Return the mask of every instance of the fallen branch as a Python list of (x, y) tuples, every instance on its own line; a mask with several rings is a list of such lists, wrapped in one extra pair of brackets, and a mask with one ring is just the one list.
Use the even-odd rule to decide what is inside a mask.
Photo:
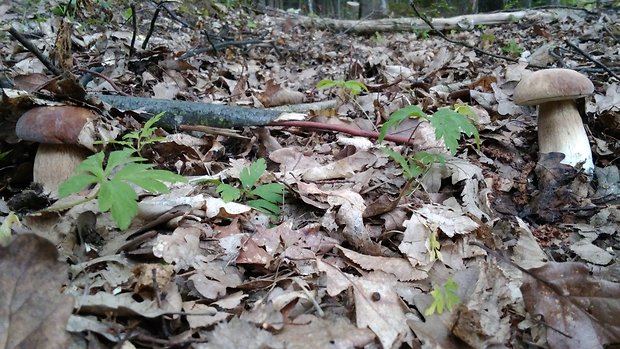
[[(431, 28), (427, 23), (417, 18), (393, 18), (361, 21), (355, 20), (341, 20), (325, 18), (316, 18), (301, 16), (293, 17), (293, 23), (295, 24), (318, 29), (329, 29), (341, 32), (346, 31), (351, 33), (364, 34), (372, 34), (376, 32), (390, 32), (420, 30), (430, 30)], [(477, 25), (492, 25), (511, 22), (527, 18), (534, 18), (553, 19), (560, 15), (554, 10), (539, 11), (527, 10), (523, 11), (477, 14), (465, 15), (448, 18), (433, 18), (431, 21), (433, 27), (440, 30), (459, 29), (470, 29)]]
[[(169, 130), (180, 130), (185, 125), (199, 125), (224, 128), (248, 126), (268, 126), (297, 127), (340, 132), (355, 136), (365, 137), (371, 139), (377, 139), (379, 134), (374, 132), (351, 128), (341, 125), (326, 124), (309, 121), (277, 121), (293, 115), (302, 115), (297, 113), (291, 113), (268, 109), (259, 109), (185, 101), (153, 99), (149, 98), (103, 95), (96, 96), (116, 109), (142, 111), (155, 115), (161, 112), (166, 112), (157, 125)], [(385, 140), (401, 144), (412, 144), (412, 138), (392, 135), (386, 135)], [(144, 116), (143, 119), (147, 119), (151, 116)]]
[[(266, 125), (280, 118), (285, 118), (293, 113), (264, 109), (260, 109), (186, 101), (158, 99), (128, 96), (106, 95), (96, 95), (99, 99), (115, 108), (122, 110), (133, 110), (138, 112), (142, 111), (153, 115), (164, 112), (157, 126), (170, 130), (178, 130), (181, 125), (200, 125), (224, 128)], [(152, 116), (144, 116), (143, 119), (147, 119)]]

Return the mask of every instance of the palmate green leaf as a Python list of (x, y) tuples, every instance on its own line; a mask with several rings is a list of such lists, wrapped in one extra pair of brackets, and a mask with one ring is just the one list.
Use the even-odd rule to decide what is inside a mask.
[(475, 126), (471, 123), (467, 117), (449, 108), (441, 108), (430, 117), (430, 121), (435, 130), (436, 140), (443, 139), (446, 146), (452, 155), (455, 155), (458, 148), (458, 141), (461, 137), (461, 133), (475, 137), (477, 144), (480, 143), (478, 132)]
[(114, 180), (131, 182), (152, 193), (165, 193), (169, 191), (168, 187), (162, 182), (168, 182), (172, 183), (177, 182), (183, 182), (186, 180), (184, 177), (165, 170), (152, 170), (153, 164), (134, 163), (130, 163), (121, 168), (113, 177)]
[(158, 128), (153, 125), (158, 122), (163, 116), (166, 112), (162, 112), (152, 117), (152, 118), (146, 121), (144, 125), (140, 131), (140, 136), (143, 138), (147, 138), (151, 136), (155, 131)]
[(269, 183), (267, 184), (261, 185), (252, 190), (251, 193), (259, 197), (272, 203), (283, 203), (283, 195), (285, 191), (284, 185), (277, 183)]
[(415, 105), (409, 105), (409, 106), (402, 108), (391, 114), (390, 118), (381, 126), (380, 132), (377, 140), (379, 144), (383, 141), (389, 129), (394, 127), (398, 125), (408, 118), (412, 117), (419, 118), (426, 120), (428, 117), (421, 108)]
[(353, 95), (357, 95), (364, 91), (368, 92), (369, 91), (365, 84), (361, 82), (354, 80), (349, 80), (345, 82), (344, 83), (344, 87), (349, 90), (350, 90)]
[(397, 162), (401, 167), (405, 176), (409, 179), (414, 178), (416, 174), (412, 172), (412, 169), (408, 160), (404, 158), (401, 154), (389, 148), (383, 148), (383, 151), (389, 156)]
[(458, 285), (455, 280), (451, 277), (450, 277), (444, 286), (446, 299), (446, 304), (449, 310), (451, 310), (457, 305), (460, 303), (460, 299), (458, 295)]
[(433, 298), (433, 301), (429, 307), (425, 310), (424, 315), (427, 316), (433, 315), (436, 311), (438, 314), (442, 314), (445, 306), (443, 294), (440, 289), (435, 288), (437, 289), (433, 289), (430, 293)]
[(438, 286), (433, 289), (430, 293), (433, 298), (433, 303), (425, 310), (424, 315), (429, 316), (435, 313), (442, 314), (446, 308), (450, 311), (454, 309), (454, 308), (460, 301), (457, 293), (458, 289), (458, 285), (451, 276), (449, 277), (444, 286)]
[(425, 166), (429, 166), (435, 163), (445, 164), (445, 157), (441, 154), (434, 153), (423, 151), (421, 151), (416, 153), (413, 157), (415, 161), (420, 163)]
[(92, 155), (88, 157), (81, 163), (77, 166), (74, 172), (78, 174), (86, 174), (90, 173), (97, 177), (101, 181), (105, 176), (103, 166), (103, 160), (105, 155), (102, 151), (97, 153)]
[(82, 190), (88, 186), (99, 182), (99, 179), (95, 176), (91, 174), (82, 174), (71, 177), (65, 181), (59, 186), (58, 193), (59, 197), (65, 197), (71, 194), (76, 193)]
[(257, 199), (255, 200), (250, 200), (246, 202), (247, 205), (261, 211), (271, 214), (277, 215), (279, 214), (281, 210), (279, 206), (274, 203), (268, 201), (263, 199)]
[(335, 80), (323, 79), (325, 80), (321, 80), (316, 86), (316, 89), (328, 89), (333, 87), (345, 85), (343, 80)]
[(146, 160), (146, 159), (139, 157), (131, 156), (136, 152), (132, 149), (122, 149), (124, 150), (114, 151), (109, 154), (107, 164), (105, 170), (105, 175), (107, 176), (111, 175), (114, 169), (119, 166), (127, 164), (132, 163), (140, 162)]
[(238, 200), (241, 196), (241, 192), (239, 189), (232, 186), (228, 184), (222, 183), (221, 183), (216, 187), (216, 191), (225, 202), (230, 202)]
[(138, 203), (137, 205), (138, 196), (130, 185), (122, 181), (114, 180), (104, 181), (101, 185), (98, 195), (98, 202), (100, 211), (105, 212), (110, 211), (113, 219), (117, 224), (120, 230), (124, 230), (128, 228), (133, 218), (137, 215), (138, 209)]
[(259, 158), (249, 166), (242, 169), (240, 173), (239, 178), (243, 187), (247, 189), (254, 187), (258, 180), (266, 170), (266, 163), (263, 158)]

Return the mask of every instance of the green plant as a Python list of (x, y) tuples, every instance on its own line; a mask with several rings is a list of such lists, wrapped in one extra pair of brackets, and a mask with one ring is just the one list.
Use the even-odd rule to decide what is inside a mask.
[(390, 117), (382, 126), (379, 133), (378, 142), (382, 142), (389, 129), (401, 123), (405, 120), (412, 117), (428, 122), (434, 127), (436, 140), (443, 139), (446, 146), (452, 155), (455, 155), (458, 147), (458, 142), (462, 134), (474, 137), (479, 147), (480, 141), (479, 135), (475, 125), (469, 120), (476, 115), (469, 107), (462, 105), (457, 105), (454, 109), (448, 108), (441, 108), (435, 112), (431, 117), (423, 112), (421, 108), (415, 105), (411, 105), (400, 109), (393, 113)]
[(354, 80), (350, 80), (346, 81), (342, 80), (336, 80), (324, 79), (317, 84), (316, 88), (320, 90), (323, 89), (327, 89), (336, 87), (341, 89), (347, 92), (349, 96), (353, 97), (361, 93), (362, 91), (369, 92), (368, 88), (361, 82)]
[(383, 148), (383, 151), (396, 161), (400, 165), (403, 170), (403, 173), (407, 179), (413, 179), (421, 176), (433, 163), (445, 163), (445, 157), (440, 154), (436, 154), (422, 151), (418, 152), (414, 155), (406, 158), (398, 152), (388, 148)]
[(427, 316), (433, 315), (435, 312), (441, 315), (446, 307), (450, 312), (460, 301), (457, 293), (458, 289), (458, 285), (451, 276), (443, 286), (437, 287), (432, 290), (431, 293), (433, 300), (432, 304), (425, 310), (424, 315)]
[(138, 212), (138, 196), (131, 184), (136, 185), (152, 193), (165, 193), (170, 190), (163, 182), (183, 182), (186, 178), (166, 170), (153, 170), (154, 164), (145, 163), (145, 159), (134, 155), (136, 150), (126, 148), (121, 150), (111, 152), (104, 166), (104, 152), (100, 152), (88, 157), (76, 169), (76, 174), (60, 185), (59, 190), (59, 196), (64, 197), (82, 190), (91, 185), (99, 185), (98, 189), (89, 199), (97, 198), (100, 212), (110, 211), (114, 220), (120, 229), (127, 229), (131, 222)]
[[(435, 136), (437, 140), (443, 139), (445, 145), (452, 155), (455, 155), (458, 148), (458, 142), (462, 134), (474, 137), (479, 148), (480, 141), (478, 132), (471, 120), (476, 120), (476, 115), (468, 106), (462, 105), (456, 105), (454, 109), (446, 108), (441, 108), (430, 117), (417, 106), (411, 105), (400, 109), (393, 113), (390, 117), (382, 126), (379, 133), (378, 142), (382, 142), (389, 129), (399, 124), (409, 118), (417, 118), (425, 122), (429, 122), (435, 128)], [(389, 148), (383, 148), (383, 151), (400, 165), (403, 170), (403, 174), (409, 180), (401, 195), (408, 191), (413, 180), (419, 177), (429, 169), (431, 165), (436, 163), (445, 164), (445, 157), (439, 154), (422, 151), (416, 153), (412, 156), (405, 156)]]
[(120, 13), (124, 21), (127, 21), (133, 17), (133, 11), (131, 7), (129, 7)]
[(422, 39), (428, 39), (430, 36), (430, 31), (427, 29), (417, 29), (416, 32), (417, 36)]
[(153, 125), (160, 120), (164, 113), (160, 113), (148, 120), (140, 130), (133, 131), (124, 135), (121, 140), (112, 140), (107, 143), (124, 146), (122, 150), (114, 151), (109, 154), (107, 161), (104, 167), (105, 154), (101, 151), (89, 157), (76, 168), (76, 175), (70, 178), (59, 187), (59, 195), (63, 197), (79, 191), (88, 186), (99, 184), (99, 189), (89, 199), (97, 198), (101, 212), (109, 211), (120, 229), (126, 229), (137, 212), (138, 207), (137, 202), (138, 198), (137, 194), (130, 184), (134, 184), (152, 193), (166, 193), (168, 189), (164, 182), (181, 182), (185, 181), (184, 177), (165, 170), (155, 170), (153, 164), (146, 163), (144, 158), (137, 156), (145, 145), (163, 141), (164, 137), (153, 137), (154, 132), (158, 129)]
[(514, 56), (520, 56), (522, 52), (523, 53), (524, 49), (513, 39), (511, 39), (506, 45), (502, 47), (502, 52)]
[(57, 5), (53, 7), (51, 11), (54, 15), (64, 17), (73, 18), (76, 16), (77, 12), (77, 0), (71, 0), (66, 3), (62, 3)]
[(157, 143), (166, 139), (163, 137), (154, 137), (153, 135), (157, 128), (153, 125), (158, 122), (164, 114), (163, 112), (154, 116), (145, 122), (144, 126), (139, 130), (133, 131), (126, 134), (122, 137), (122, 140), (112, 140), (107, 143), (112, 144), (116, 144), (132, 150), (139, 154), (145, 145)]
[(219, 183), (216, 190), (225, 202), (236, 201), (242, 199), (248, 205), (261, 211), (276, 215), (280, 213), (280, 206), (283, 202), (283, 196), (286, 188), (280, 183), (270, 183), (259, 185), (256, 184), (266, 170), (266, 164), (264, 159), (260, 158), (244, 169), (240, 173), (239, 178), (241, 186), (238, 188), (226, 183)]
[(480, 39), (484, 42), (490, 43), (494, 43), (496, 40), (496, 36), (485, 32), (480, 35)]

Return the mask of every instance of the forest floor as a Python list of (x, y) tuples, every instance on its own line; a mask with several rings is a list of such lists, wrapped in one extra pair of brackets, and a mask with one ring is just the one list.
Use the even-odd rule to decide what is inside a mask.
[[(279, 10), (213, 7), (209, 13), (189, 2), (140, 2), (132, 13), (122, 2), (81, 2), (80, 9), (66, 8), (65, 1), (14, 1), (0, 6), (0, 22), (5, 29), (0, 44), (2, 138), (0, 259), (0, 341), (5, 347), (90, 348), (459, 348), (507, 347), (596, 348), (620, 343), (620, 178), (618, 166), (620, 155), (620, 17), (617, 9), (538, 9), (519, 19), (491, 26), (462, 22), (455, 29), (360, 33), (312, 26), (312, 20)], [(536, 107), (515, 105), (512, 95), (520, 80), (535, 70), (556, 67), (574, 69), (594, 83), (594, 93), (579, 104), (594, 158), (594, 173), (560, 163), (561, 154), (539, 154)], [(61, 188), (61, 200), (53, 183), (30, 184), (38, 144), (16, 139), (15, 123), (23, 113), (44, 119), (73, 113), (91, 115), (88, 148), (97, 153), (81, 167), (83, 177)], [(183, 111), (166, 117), (175, 124), (144, 124), (162, 105), (146, 99), (141, 106), (114, 105), (108, 94), (194, 102), (208, 114), (218, 106), (215, 118), (188, 123)], [(58, 173), (52, 162), (43, 172)]]

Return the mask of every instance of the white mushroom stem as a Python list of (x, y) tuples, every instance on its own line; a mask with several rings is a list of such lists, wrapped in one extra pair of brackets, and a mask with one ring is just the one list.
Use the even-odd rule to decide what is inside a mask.
[(54, 198), (57, 197), (58, 186), (63, 182), (74, 175), (74, 169), (90, 154), (86, 149), (78, 145), (52, 144), (40, 144), (36, 154), (33, 166), (33, 181), (42, 184), (44, 192)]
[(586, 173), (591, 174), (594, 169), (590, 144), (581, 119), (578, 109), (574, 100), (564, 100), (544, 103), (539, 106), (538, 131), (538, 138), (540, 153), (560, 152), (565, 154), (565, 158), (560, 162), (568, 165), (575, 166), (579, 163), (583, 163), (583, 168)]

